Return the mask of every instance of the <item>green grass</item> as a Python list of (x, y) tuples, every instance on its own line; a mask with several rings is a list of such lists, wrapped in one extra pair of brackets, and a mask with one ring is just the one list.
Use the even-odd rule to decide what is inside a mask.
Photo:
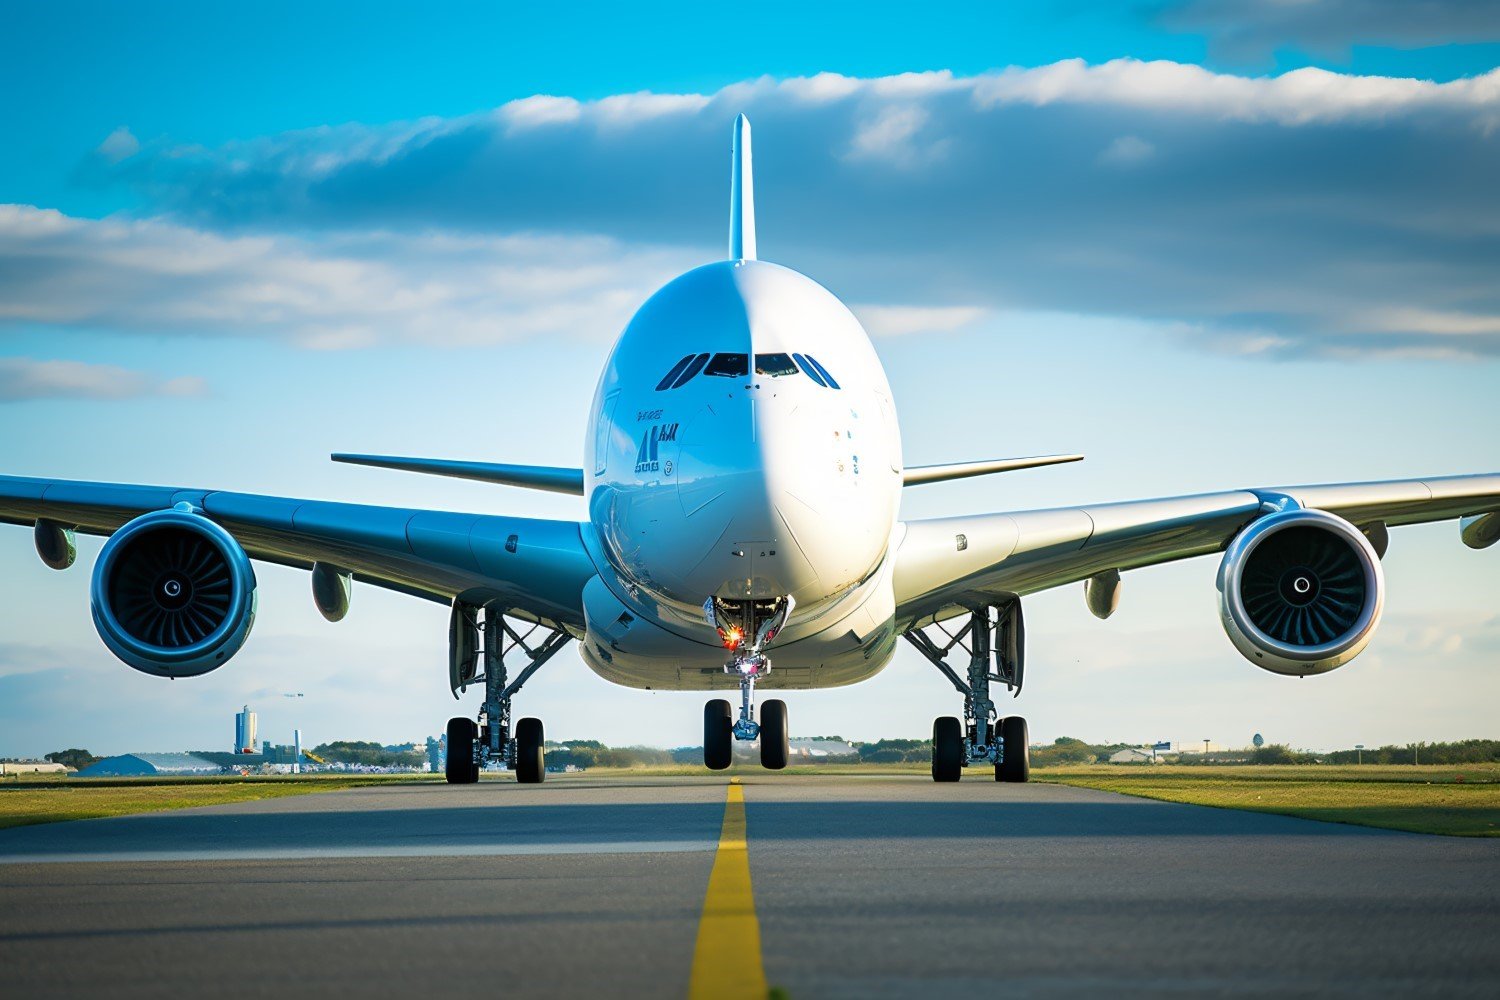
[(1484, 837), (1500, 836), (1500, 764), (1461, 766), (1185, 766), (1157, 765), (1062, 767), (1033, 770), (1034, 779), (1175, 802), (1280, 814), (1326, 821), (1442, 835)]
[(34, 824), (240, 802), (412, 780), (433, 780), (415, 775), (307, 776), (294, 777), (158, 778), (88, 779), (39, 778), (19, 781), (0, 781), (0, 829)]
[[(1465, 836), (1500, 836), (1500, 764), (1462, 766), (1073, 766), (1033, 769), (1033, 780), (1080, 786), (1168, 801), (1265, 812), (1415, 832)], [(364, 786), (443, 780), (440, 775), (335, 775), (251, 777), (78, 779), (38, 776), (20, 780), (0, 780), (0, 828), (40, 823), (239, 802)], [(767, 774), (753, 763), (744, 763), (714, 774), (694, 765), (610, 769), (600, 768), (567, 776), (567, 780), (643, 777), (757, 777)], [(926, 775), (928, 764), (811, 765), (788, 767), (781, 775), (809, 777)], [(512, 776), (486, 773), (485, 780), (512, 781)], [(982, 769), (971, 769), (970, 780)]]

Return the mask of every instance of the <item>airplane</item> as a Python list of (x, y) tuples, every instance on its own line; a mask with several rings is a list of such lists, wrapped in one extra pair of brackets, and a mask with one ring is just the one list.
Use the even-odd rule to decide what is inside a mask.
[(544, 727), (538, 718), (512, 719), (513, 700), (531, 676), (570, 641), (597, 675), (635, 689), (739, 692), (738, 709), (722, 696), (705, 704), (703, 758), (711, 770), (729, 767), (735, 741), (758, 741), (761, 764), (779, 770), (789, 762), (786, 702), (755, 699), (755, 693), (852, 685), (878, 674), (905, 639), (962, 695), (962, 713), (934, 720), (931, 776), (956, 782), (966, 766), (993, 767), (996, 781), (1025, 782), (1030, 775), (1026, 719), (999, 712), (995, 688), (1019, 694), (1024, 680), (1024, 598), (1046, 589), (1081, 583), (1086, 608), (1103, 620), (1118, 608), (1122, 572), (1221, 552), (1217, 584), (1221, 623), (1234, 647), (1258, 668), (1292, 677), (1326, 673), (1365, 649), (1384, 609), (1383, 557), (1390, 527), (1458, 518), (1463, 543), (1480, 550), (1500, 539), (1500, 474), (1234, 490), (1173, 498), (899, 521), (903, 488), (1076, 461), (1076, 454), (906, 467), (894, 402), (878, 356), (860, 323), (833, 293), (798, 271), (757, 258), (750, 125), (742, 114), (733, 128), (728, 257), (678, 275), (642, 304), (610, 351), (592, 404), (581, 469), (340, 453), (332, 460), (586, 497), (588, 520), (577, 522), (358, 505), (198, 489), (0, 477), (0, 520), (30, 526), (44, 564), (64, 570), (76, 560), (76, 532), (107, 536), (91, 575), (92, 620), (106, 647), (132, 669), (174, 679), (219, 669), (247, 642), (256, 614), (255, 560), (309, 570), (314, 603), (330, 622), (345, 617), (356, 581), (450, 606), (448, 678), (455, 697), (482, 683), (480, 711), (448, 722), (446, 780), (471, 784), (490, 763), (512, 769), (521, 784), (545, 779)]

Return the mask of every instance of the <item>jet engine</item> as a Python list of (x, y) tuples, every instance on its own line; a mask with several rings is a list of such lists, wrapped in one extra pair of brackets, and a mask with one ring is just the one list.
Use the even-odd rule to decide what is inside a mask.
[(95, 628), (110, 651), (130, 667), (156, 676), (177, 677), (202, 675), (222, 665), (240, 649), (252, 629), (256, 607), (256, 582), (251, 562), (239, 543), (223, 528), (185, 505), (136, 517), (109, 538), (102, 549), (92, 577), (91, 604)]
[(1320, 510), (1293, 509), (1267, 514), (1246, 527), (1229, 545), (1219, 569), (1220, 615), (1227, 634), (1240, 653), (1261, 668), (1279, 674), (1299, 676), (1328, 672), (1351, 660), (1366, 647), (1383, 609), (1384, 579), (1378, 555), (1363, 533), (1346, 520)]

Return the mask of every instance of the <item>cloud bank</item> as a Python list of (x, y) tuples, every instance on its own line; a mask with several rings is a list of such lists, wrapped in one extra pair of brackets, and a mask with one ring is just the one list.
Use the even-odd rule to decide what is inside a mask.
[[(550, 335), (593, 337), (619, 330), (640, 302), (657, 285), (693, 262), (683, 253), (620, 245), (606, 238), (517, 235), (359, 233), (308, 239), (285, 235), (226, 235), (162, 221), (85, 220), (24, 206), (0, 205), (0, 323), (62, 325), (153, 333), (272, 335), (312, 348), (335, 349), (398, 341), (460, 346)], [(0, 382), (19, 398), (23, 382)], [(42, 376), (33, 370), (26, 384), (38, 384)], [(59, 387), (66, 376), (52, 373)]]
[(1411, 48), (1442, 44), (1500, 41), (1500, 6), (1481, 0), (1227, 0), (1178, 0), (1160, 6), (1155, 19), (1170, 30), (1204, 32), (1215, 51), (1226, 58), (1253, 61), (1264, 60), (1280, 48), (1296, 46), (1327, 54), (1346, 55), (1355, 43)]
[[(612, 334), (655, 282), (677, 267), (723, 253), (729, 124), (741, 110), (755, 122), (761, 254), (813, 274), (847, 300), (889, 310), (1039, 310), (1136, 317), (1171, 324), (1188, 343), (1257, 356), (1378, 354), (1468, 357), (1500, 355), (1500, 195), (1500, 71), (1445, 83), (1303, 69), (1273, 77), (1231, 75), (1184, 64), (1123, 59), (1092, 66), (1077, 60), (960, 78), (943, 71), (864, 80), (832, 74), (737, 84), (710, 95), (625, 94), (594, 101), (538, 95), (477, 115), (374, 126), (348, 125), (267, 136), (210, 149), (147, 143), (125, 158), (91, 164), (95, 182), (130, 185), (163, 223), (52, 221), (76, 249), (48, 258), (46, 280), (90, 293), (27, 295), (25, 287), (0, 288), (31, 321), (83, 322), (90, 307), (126, 326), (279, 327), (310, 346), (352, 346), (388, 335), (460, 343), (586, 327)], [(121, 310), (111, 275), (137, 268), (151, 290)]]
[(160, 378), (116, 366), (67, 360), (43, 360), (28, 358), (0, 358), (0, 404), (41, 399), (80, 399), (113, 400), (155, 396), (199, 395), (205, 391), (205, 382), (195, 377)]

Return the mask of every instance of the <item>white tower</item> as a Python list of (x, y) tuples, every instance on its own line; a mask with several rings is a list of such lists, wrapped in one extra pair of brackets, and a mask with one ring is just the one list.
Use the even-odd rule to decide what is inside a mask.
[(250, 753), (255, 751), (256, 747), (257, 725), (257, 715), (245, 705), (242, 712), (236, 714), (236, 743), (234, 749), (236, 753)]

